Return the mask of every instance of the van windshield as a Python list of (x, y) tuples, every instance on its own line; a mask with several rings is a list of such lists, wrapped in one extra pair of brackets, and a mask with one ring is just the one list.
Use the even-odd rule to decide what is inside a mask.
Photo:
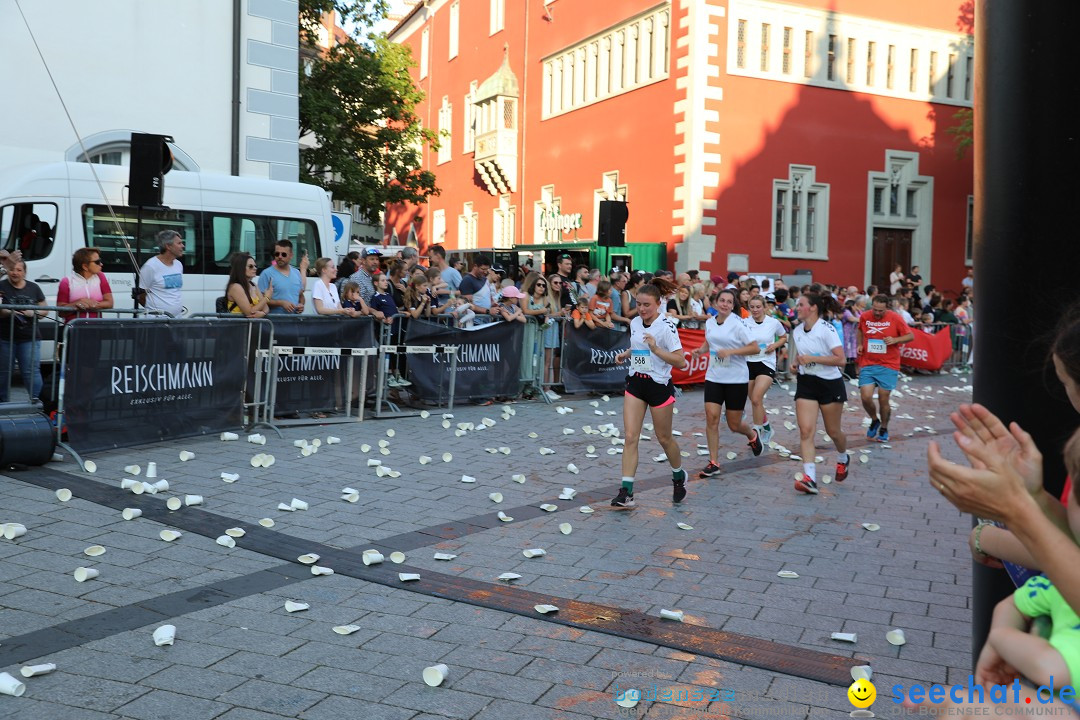
[[(187, 272), (202, 272), (197, 261), (198, 235), (197, 213), (181, 210), (143, 211), (140, 228), (137, 208), (114, 206), (115, 219), (106, 206), (86, 205), (83, 209), (83, 220), (87, 246), (98, 248), (103, 262), (102, 270), (106, 273), (134, 273), (133, 264), (128, 252), (128, 246), (140, 266), (159, 252), (154, 238), (161, 230), (176, 230), (185, 241), (185, 254), (182, 261)], [(139, 235), (139, 242), (134, 242), (137, 230)]]
[(0, 247), (9, 252), (20, 250), (24, 260), (30, 261), (45, 258), (51, 253), (55, 238), (57, 215), (57, 206), (51, 203), (27, 202), (7, 205), (0, 207)]

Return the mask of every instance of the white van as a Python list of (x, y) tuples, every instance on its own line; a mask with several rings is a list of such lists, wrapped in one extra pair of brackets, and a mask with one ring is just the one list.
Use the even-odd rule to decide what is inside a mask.
[[(293, 264), (298, 266), (301, 255), (307, 253), (313, 269), (317, 257), (335, 257), (331, 204), (325, 191), (314, 185), (174, 170), (165, 175), (163, 203), (169, 210), (143, 210), (139, 242), (135, 242), (138, 209), (126, 206), (128, 167), (104, 165), (93, 166), (117, 217), (114, 221), (88, 163), (61, 162), (18, 166), (0, 170), (0, 247), (10, 251), (20, 249), (27, 264), (27, 279), (40, 285), (50, 306), (55, 303), (60, 278), (72, 273), (71, 258), (77, 248), (91, 246), (100, 249), (104, 272), (112, 288), (115, 308), (133, 308), (132, 292), (136, 270), (122, 239), (126, 238), (140, 266), (158, 252), (153, 238), (161, 229), (177, 230), (185, 240), (183, 296), (187, 313), (214, 313), (216, 299), (224, 295), (232, 253), (240, 251), (252, 254), (261, 270), (271, 264), (274, 242), (288, 238), (294, 248)], [(307, 313), (313, 310), (310, 294), (314, 279), (307, 279)]]

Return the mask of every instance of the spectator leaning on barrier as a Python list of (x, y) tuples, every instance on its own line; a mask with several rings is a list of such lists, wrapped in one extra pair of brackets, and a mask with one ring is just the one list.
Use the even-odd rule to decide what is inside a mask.
[(230, 261), (230, 272), (225, 294), (226, 298), (226, 308), (229, 313), (243, 315), (247, 317), (263, 317), (268, 313), (269, 307), (266, 295), (260, 293), (254, 283), (257, 272), (257, 266), (255, 261), (248, 253), (234, 253)]
[(525, 298), (524, 294), (511, 284), (503, 289), (501, 300), (497, 306), (501, 319), (508, 322), (517, 321), (522, 323), (526, 322), (526, 318), (521, 308), (518, 303)]
[(337, 269), (331, 258), (318, 258), (315, 267), (317, 278), (313, 288), (312, 295), (315, 310), (318, 315), (330, 315), (355, 317), (362, 314), (353, 308), (342, 307), (334, 281), (336, 277)]
[[(17, 359), (23, 382), (32, 401), (39, 398), (43, 383), (40, 371), (41, 343), (40, 329), (34, 319), (48, 316), (46, 311), (32, 310), (0, 310), (0, 402), (7, 402), (9, 382), (13, 367), (13, 361)], [(7, 277), (0, 281), (0, 294), (4, 305), (46, 305), (45, 297), (39, 285), (26, 280), (26, 263), (20, 259), (9, 269)]]
[(451, 292), (458, 290), (462, 279), (461, 274), (447, 262), (445, 249), (440, 245), (435, 245), (428, 249), (429, 266), (438, 270), (442, 281), (445, 285), (444, 289), (433, 289), (438, 296), (449, 296)]
[(362, 252), (360, 269), (348, 278), (359, 285), (362, 299), (370, 306), (372, 297), (375, 293), (373, 278), (379, 267), (381, 256), (380, 252), (374, 248), (367, 248)]
[(180, 261), (185, 252), (185, 241), (176, 230), (163, 230), (156, 234), (156, 242), (159, 249), (159, 254), (149, 259), (140, 270), (141, 302), (148, 310), (164, 312), (176, 317), (182, 314), (183, 308), (182, 288), (183, 284), (183, 265)]
[(301, 314), (304, 309), (305, 299), (304, 295), (305, 279), (301, 271), (290, 264), (293, 253), (292, 242), (283, 238), (275, 243), (273, 253), (273, 264), (262, 272), (259, 277), (258, 288), (260, 292), (267, 296), (271, 314)]
[(431, 314), (431, 303), (433, 298), (426, 276), (419, 274), (414, 274), (405, 291), (401, 310), (412, 318), (426, 317)]
[(75, 251), (72, 258), (73, 272), (60, 280), (56, 305), (76, 308), (78, 313), (62, 313), (61, 318), (65, 323), (75, 318), (101, 317), (101, 313), (94, 311), (113, 308), (113, 298), (111, 288), (101, 268), (100, 251), (92, 247), (84, 247)]
[(462, 297), (468, 302), (470, 308), (476, 315), (474, 322), (490, 322), (499, 311), (493, 307), (492, 289), (488, 280), (489, 273), (491, 266), (491, 260), (486, 254), (475, 255), (473, 268), (463, 278), (459, 289)]
[(355, 282), (346, 280), (341, 286), (339, 295), (342, 308), (350, 308), (357, 311), (357, 315), (371, 315), (370, 311), (360, 294), (359, 285)]
[(369, 304), (371, 311), (375, 318), (388, 324), (392, 323), (394, 317), (397, 313), (397, 307), (390, 290), (389, 277), (384, 273), (379, 273), (374, 276), (375, 291)]

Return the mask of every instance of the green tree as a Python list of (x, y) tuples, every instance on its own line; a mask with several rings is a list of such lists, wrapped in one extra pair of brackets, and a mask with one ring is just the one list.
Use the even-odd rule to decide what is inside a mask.
[(957, 157), (962, 159), (965, 155), (967, 151), (973, 144), (973, 110), (969, 108), (962, 108), (953, 114), (953, 119), (957, 121), (957, 124), (945, 130), (953, 136), (956, 143), (956, 149)]
[[(299, 79), (300, 135), (311, 134), (315, 145), (300, 148), (300, 180), (332, 191), (334, 198), (360, 207), (367, 217), (376, 218), (387, 203), (409, 202), (422, 203), (439, 192), (433, 173), (420, 169), (423, 143), (437, 147), (437, 133), (423, 128), (415, 109), (425, 96), (414, 84), (408, 70), (415, 65), (408, 48), (388, 41), (384, 36), (369, 36), (363, 43), (352, 39), (339, 43), (325, 53), (303, 52)], [(365, 19), (374, 3), (344, 2), (340, 0), (301, 0), (301, 26), (307, 25), (301, 42), (310, 43), (313, 36), (312, 17), (317, 25), (319, 13), (332, 9), (349, 11), (344, 17)]]

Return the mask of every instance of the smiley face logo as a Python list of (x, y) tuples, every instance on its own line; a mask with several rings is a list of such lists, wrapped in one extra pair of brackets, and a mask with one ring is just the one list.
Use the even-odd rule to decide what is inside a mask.
[(848, 697), (851, 704), (857, 708), (865, 709), (872, 705), (876, 698), (876, 689), (872, 683), (865, 679), (861, 678), (853, 683), (848, 689)]

